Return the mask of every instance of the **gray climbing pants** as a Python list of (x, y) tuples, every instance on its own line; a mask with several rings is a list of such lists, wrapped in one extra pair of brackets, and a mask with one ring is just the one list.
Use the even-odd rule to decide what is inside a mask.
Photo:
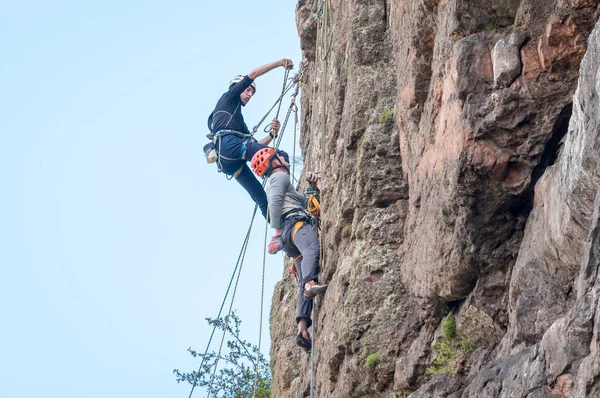
[(296, 320), (297, 324), (302, 318), (306, 320), (309, 327), (312, 325), (311, 314), (313, 307), (313, 300), (305, 300), (303, 295), (304, 291), (304, 284), (309, 281), (313, 280), (317, 281), (319, 269), (320, 246), (314, 225), (305, 222), (297, 231), (292, 242), (302, 256), (296, 260), (294, 265), (297, 273), (298, 280), (300, 284), (297, 305), (297, 315)]

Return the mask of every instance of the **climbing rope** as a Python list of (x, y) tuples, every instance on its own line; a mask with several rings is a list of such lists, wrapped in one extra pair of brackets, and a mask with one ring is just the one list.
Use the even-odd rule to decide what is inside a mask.
[[(280, 97), (282, 99), (285, 94), (286, 90), (286, 83), (288, 79), (289, 74), (289, 70), (286, 69), (285, 72), (282, 88), (282, 91)], [(272, 133), (272, 129), (270, 125), (269, 124), (264, 128), (264, 132), (270, 134)], [(281, 106), (283, 101), (281, 100), (280, 99), (278, 108), (276, 113), (275, 118), (278, 119)]]
[[(262, 328), (263, 323), (263, 319), (264, 291), (265, 279), (267, 244), (268, 226), (268, 222), (265, 222), (265, 226), (263, 252), (262, 274), (261, 289), (260, 321), (259, 324), (259, 336), (258, 347), (257, 360), (255, 364), (255, 375), (253, 388), (253, 392), (252, 396), (255, 397), (257, 384), (259, 377), (259, 361), (261, 354)], [(269, 219), (269, 207), (267, 207), (267, 219)]]
[(297, 183), (297, 181), (295, 175), (296, 153), (297, 132), (298, 118), (298, 108), (296, 104), (295, 103), (295, 96), (294, 99), (293, 103), (294, 121), (294, 133), (293, 140), (292, 161), (292, 176)]
[[(273, 105), (255, 126), (253, 127), (252, 134), (253, 135), (255, 134), (260, 126), (265, 120), (271, 112), (276, 106), (280, 104), (283, 99), (284, 95), (292, 89), (296, 83), (294, 83), (294, 78), (292, 78), (290, 82), (285, 87), (282, 93)], [(286, 70), (285, 78), (283, 79), (287, 79), (287, 77), (289, 73), (290, 72)]]
[[(255, 205), (253, 213), (248, 230), (241, 249), (231, 278), (223, 300), (218, 314), (216, 319), (220, 319), (221, 315), (227, 299), (230, 290), (237, 271), (239, 266), (241, 274), (241, 269), (243, 262), (251, 231), (258, 207), (259, 206)], [(205, 350), (201, 364), (195, 376), (189, 396), (191, 398), (198, 381), (198, 375), (201, 371), (204, 365), (208, 351), (217, 327), (217, 324), (213, 328), (212, 332)], [(237, 289), (237, 282), (233, 293), (235, 296), (235, 289)], [(239, 280), (239, 273), (238, 278)]]
[[(321, 76), (321, 86), (323, 91), (322, 100), (322, 105), (321, 118), (322, 122), (321, 131), (321, 153), (322, 155), (321, 159), (322, 163), (320, 168), (323, 169), (325, 158), (326, 121), (327, 117), (327, 89), (328, 85), (327, 81), (328, 61), (328, 56), (329, 50), (326, 48), (325, 55), (321, 54), (321, 59), (324, 63), (323, 68), (323, 72)], [(324, 12), (325, 16), (323, 20), (323, 26), (324, 32), (321, 45), (323, 45), (323, 40), (327, 40), (328, 31), (329, 13), (329, 0), (324, 0)], [(321, 53), (324, 51), (321, 48)]]
[[(217, 356), (215, 362), (213, 372), (211, 377), (207, 394), (207, 398), (209, 398), (211, 392), (214, 379), (218, 365), (219, 360), (221, 356), (221, 353), (226, 333), (229, 325), (229, 321), (231, 314), (236, 293), (239, 282), (242, 267), (240, 267), (232, 295), (231, 301), (228, 314), (225, 319), (226, 321), (224, 329)], [(243, 255), (242, 259), (245, 258), (246, 250), (248, 246), (246, 243), (243, 251)], [(253, 216), (254, 217), (256, 210)], [(257, 207), (255, 204), (255, 208)], [(257, 360), (258, 363), (258, 357)]]
[(330, 35), (328, 27), (332, 25), (332, 21), (331, 16), (329, 13), (330, 4), (330, 0), (325, 0), (321, 3), (321, 7), (318, 13), (319, 17), (324, 14), (324, 19), (325, 39), (326, 43), (325, 48), (325, 55), (322, 54), (321, 60), (324, 61), (328, 56), (332, 46), (333, 36), (331, 33)]
[[(291, 113), (292, 112), (295, 105), (296, 96), (297, 96), (299, 92), (299, 88), (297, 85), (294, 94), (292, 94), (292, 102), (289, 108), (288, 109), (286, 116), (282, 125), (281, 126), (281, 131), (284, 131), (286, 127), (290, 117)], [(283, 137), (283, 134), (278, 134), (277, 136), (276, 147), (278, 148), (280, 144)]]
[(298, 72), (293, 76), (292, 81), (293, 83), (298, 84), (303, 80), (308, 72), (308, 61), (307, 59), (303, 59), (300, 64), (299, 67)]
[(311, 353), (310, 374), (311, 372), (310, 379), (310, 398), (314, 397), (314, 367), (316, 351), (317, 331), (318, 312), (317, 308), (318, 302), (317, 297), (315, 297), (314, 302), (313, 313), (317, 313), (312, 317), (314, 318), (312, 328), (313, 326), (312, 346)]
[[(331, 17), (329, 13), (330, 4), (328, 0), (322, 0), (320, 6), (318, 13), (319, 20), (324, 13), (321, 29), (317, 28), (317, 47), (315, 57), (316, 60), (324, 61), (323, 69), (320, 86), (322, 90), (321, 99), (321, 152), (322, 156), (321, 161), (325, 162), (325, 147), (327, 104), (327, 83), (328, 57), (331, 47), (333, 35), (329, 33), (329, 27), (331, 24)], [(311, 352), (310, 373), (310, 398), (314, 398), (315, 376), (315, 364), (317, 333), (318, 307), (319, 301), (315, 298), (315, 304), (313, 310), (313, 343)], [(320, 204), (314, 195), (310, 195), (307, 205), (307, 209), (311, 214), (315, 220), (315, 229), (319, 237), (320, 224), (318, 216), (320, 212)], [(317, 90), (316, 87), (316, 75), (313, 81), (312, 97), (310, 102), (311, 108), (310, 134), (315, 135), (316, 105)], [(310, 140), (307, 151), (307, 160), (306, 164), (310, 167), (311, 162), (312, 140)], [(320, 245), (321, 249), (321, 253), (320, 258), (323, 263), (325, 256), (324, 249), (324, 245)]]
[[(319, 8), (317, 13), (318, 19), (322, 23), (317, 22), (317, 28), (316, 49), (315, 60), (326, 61), (321, 76), (321, 81), (322, 95), (320, 95), (322, 104), (321, 119), (322, 119), (321, 134), (322, 139), (321, 146), (321, 151), (324, 155), (325, 145), (325, 128), (327, 93), (327, 61), (333, 40), (333, 36), (329, 31), (329, 27), (332, 23), (332, 19), (329, 12), (330, 5), (329, 0), (322, 0), (319, 5)], [(310, 133), (314, 135), (315, 129), (317, 89), (316, 76), (313, 79), (313, 84), (310, 104), (311, 110)], [(312, 147), (313, 142), (310, 139), (307, 151), (307, 160), (306, 164), (310, 166)], [(317, 65), (315, 64), (315, 75)], [(323, 155), (322, 159), (326, 158)]]
[[(310, 368), (311, 366), (310, 387), (310, 398), (314, 397), (313, 393), (314, 387), (314, 369), (317, 335), (317, 327), (318, 315), (319, 315), (317, 307), (319, 302), (315, 296), (314, 300), (313, 315), (313, 342), (311, 352), (311, 361)], [(319, 223), (320, 205), (318, 200), (314, 194), (310, 194), (307, 205), (307, 209), (313, 217), (315, 221), (315, 229), (317, 236), (319, 239), (320, 224)]]
[[(312, 140), (311, 134), (315, 133), (314, 132), (315, 115), (316, 87), (316, 82), (313, 82), (312, 93), (310, 103), (311, 115), (309, 135), (309, 139), (307, 151), (307, 159), (306, 164), (305, 162), (306, 167), (310, 167), (311, 156)], [(319, 34), (317, 29), (317, 43)], [(317, 55), (319, 50), (319, 48), (317, 45)], [(316, 69), (316, 64), (315, 67)]]

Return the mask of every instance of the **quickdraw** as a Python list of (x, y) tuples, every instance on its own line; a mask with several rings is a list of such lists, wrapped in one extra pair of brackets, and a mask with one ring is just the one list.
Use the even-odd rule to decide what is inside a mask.
[(316, 192), (309, 188), (308, 192), (307, 206), (307, 210), (313, 218), (316, 226), (315, 230), (317, 234), (317, 237), (319, 237), (320, 227), (320, 212), (321, 208), (319, 200)]

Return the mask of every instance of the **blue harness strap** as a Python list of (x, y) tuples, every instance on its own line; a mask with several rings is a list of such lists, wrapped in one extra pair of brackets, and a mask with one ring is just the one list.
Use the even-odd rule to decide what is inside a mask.
[(245, 160), (246, 160), (246, 154), (248, 146), (248, 144), (250, 140), (250, 138), (246, 139), (241, 146), (240, 151), (240, 159)]

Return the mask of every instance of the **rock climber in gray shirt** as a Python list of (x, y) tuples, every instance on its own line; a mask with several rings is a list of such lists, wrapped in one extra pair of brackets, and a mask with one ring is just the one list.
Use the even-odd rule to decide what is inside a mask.
[[(296, 276), (299, 286), (299, 291), (297, 303), (297, 318), (298, 333), (295, 339), (295, 343), (306, 351), (311, 351), (312, 343), (308, 328), (312, 325), (311, 314), (313, 307), (313, 297), (324, 294), (328, 286), (318, 284), (320, 246), (312, 217), (306, 211), (306, 198), (295, 190), (290, 181), (289, 166), (285, 156), (273, 148), (264, 148), (257, 152), (251, 160), (251, 168), (260, 177), (268, 178), (265, 188), (267, 194), (269, 219), (270, 225), (276, 230), (276, 234), (269, 245), (269, 253), (274, 254), (283, 249), (289, 257), (293, 258)], [(315, 191), (318, 191), (317, 184), (318, 176), (314, 173), (307, 173), (307, 180)]]

